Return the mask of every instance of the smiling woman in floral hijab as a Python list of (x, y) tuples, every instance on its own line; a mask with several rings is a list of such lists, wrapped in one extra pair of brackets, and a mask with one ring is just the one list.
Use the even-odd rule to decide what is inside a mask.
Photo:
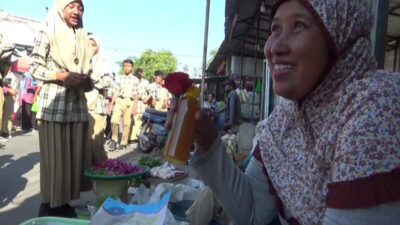
[(84, 92), (89, 91), (94, 87), (89, 74), (93, 52), (87, 36), (82, 24), (83, 4), (81, 0), (56, 0), (53, 7), (49, 12), (46, 21), (46, 27), (36, 39), (35, 47), (33, 51), (30, 72), (38, 81), (41, 90), (38, 96), (38, 110), (37, 114), (40, 148), (40, 176), (42, 204), (38, 216), (63, 216), (72, 217), (76, 216), (75, 211), (67, 204), (73, 199), (79, 198), (81, 191), (90, 190), (90, 182), (83, 177), (83, 171), (92, 165), (92, 154), (87, 149), (87, 131), (88, 111)]
[[(265, 46), (264, 52), (270, 64), (274, 92), (286, 98), (261, 125), (259, 136), (259, 146), (245, 173), (240, 171), (225, 152), (223, 145), (217, 136), (212, 122), (204, 113), (198, 112), (195, 139), (198, 149), (191, 163), (200, 176), (213, 190), (230, 217), (238, 224), (279, 224), (283, 219), (292, 224), (396, 224), (400, 219), (400, 77), (384, 71), (378, 71), (371, 50), (370, 32), (373, 24), (372, 0), (279, 0), (273, 6), (271, 14), (271, 33)], [(166, 127), (170, 126), (173, 111), (176, 105), (172, 102)]]

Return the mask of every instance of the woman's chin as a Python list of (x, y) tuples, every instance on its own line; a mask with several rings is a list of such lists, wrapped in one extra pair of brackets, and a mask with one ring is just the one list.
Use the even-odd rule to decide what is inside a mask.
[(286, 87), (284, 87), (273, 85), (273, 90), (275, 94), (282, 97), (286, 99), (293, 100), (297, 100), (294, 91), (293, 93), (293, 89)]

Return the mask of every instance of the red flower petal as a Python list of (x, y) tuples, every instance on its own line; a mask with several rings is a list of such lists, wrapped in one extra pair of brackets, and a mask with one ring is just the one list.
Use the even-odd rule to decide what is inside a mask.
[(193, 84), (193, 80), (189, 79), (189, 78), (188, 74), (181, 72), (174, 72), (176, 73), (171, 73), (167, 75), (167, 76), (164, 80), (164, 87), (171, 93), (175, 95), (180, 95), (186, 92), (188, 88), (192, 86)]

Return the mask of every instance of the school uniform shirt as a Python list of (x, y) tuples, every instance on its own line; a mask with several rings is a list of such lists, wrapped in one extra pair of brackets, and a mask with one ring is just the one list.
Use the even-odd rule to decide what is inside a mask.
[(150, 91), (149, 92), (150, 85), (149, 81), (143, 78), (142, 78), (139, 84), (138, 90), (139, 94), (139, 99), (142, 100), (146, 99), (149, 95)]
[(166, 88), (162, 87), (161, 85), (156, 82), (153, 82), (150, 87), (150, 89), (152, 97), (158, 101), (161, 100), (165, 100), (167, 98), (171, 98), (171, 95)]
[(118, 79), (116, 81), (114, 93), (119, 93), (119, 96), (117, 97), (124, 98), (131, 98), (133, 101), (136, 95), (138, 94), (139, 80), (138, 78), (131, 74), (128, 75), (120, 75)]
[(71, 89), (67, 89), (64, 83), (57, 80), (56, 75), (57, 72), (66, 72), (65, 70), (54, 62), (49, 53), (50, 51), (50, 45), (49, 40), (44, 32), (42, 30), (36, 39), (34, 48), (31, 57), (30, 72), (34, 78), (36, 78), (41, 89), (37, 98), (38, 106), (37, 119), (52, 122), (60, 122), (64, 123), (69, 122), (77, 122), (88, 121), (88, 109), (86, 99), (83, 92), (77, 91), (74, 95), (70, 95)]
[(91, 91), (85, 94), (88, 104), (89, 112), (94, 114), (107, 115), (108, 110), (109, 98), (108, 100), (109, 94), (108, 96), (110, 87), (111, 88), (113, 81), (111, 76), (108, 73), (104, 74), (92, 76), (94, 84), (94, 89)]

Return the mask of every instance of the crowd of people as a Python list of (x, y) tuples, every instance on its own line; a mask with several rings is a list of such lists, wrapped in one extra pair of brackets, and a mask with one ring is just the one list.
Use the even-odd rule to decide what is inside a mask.
[(22, 72), (18, 71), (13, 67), (16, 67), (11, 65), (2, 83), (2, 94), (4, 98), (2, 102), (1, 112), (1, 133), (0, 142), (7, 142), (15, 133), (19, 131), (23, 133), (34, 132), (37, 130), (36, 112), (36, 107), (34, 104), (36, 100), (37, 94), (40, 88), (37, 86), (36, 79), (31, 76), (28, 72)]
[[(142, 122), (141, 121), (141, 117), (147, 107), (154, 108), (160, 111), (167, 111), (170, 97), (169, 93), (163, 86), (164, 72), (157, 70), (154, 74), (154, 82), (150, 84), (149, 81), (144, 78), (142, 68), (137, 69), (135, 75), (131, 74), (134, 67), (134, 62), (128, 59), (123, 62), (123, 66), (125, 74), (116, 79), (111, 101), (108, 106), (108, 111), (113, 112), (111, 118), (111, 141), (109, 144), (110, 151), (119, 150), (125, 150), (129, 142), (137, 141), (137, 135), (139, 134)], [(121, 118), (122, 118), (123, 129), (121, 141), (118, 143), (119, 125)]]
[[(163, 87), (164, 71), (154, 72), (154, 82), (152, 83), (145, 79), (143, 69), (139, 68), (135, 70), (133, 61), (129, 59), (123, 61), (124, 74), (115, 75), (111, 72), (102, 49), (101, 39), (96, 34), (88, 33), (83, 29), (82, 18), (84, 6), (81, 0), (55, 0), (55, 4), (48, 13), (45, 28), (41, 30), (35, 40), (35, 46), (29, 57), (29, 72), (21, 73), (12, 66), (3, 82), (4, 103), (2, 119), (2, 132), (5, 140), (13, 134), (13, 124), (25, 132), (38, 131), (40, 152), (40, 183), (42, 203), (39, 212), (39, 216), (53, 216), (76, 217), (75, 211), (68, 204), (71, 200), (79, 198), (80, 192), (90, 190), (92, 183), (83, 176), (83, 171), (90, 168), (93, 164), (107, 159), (105, 148), (106, 136), (110, 137), (109, 151), (126, 150), (128, 143), (136, 141), (141, 125), (141, 116), (147, 107), (162, 111), (167, 111), (170, 97), (170, 93)], [(119, 139), (120, 124), (123, 130), (121, 139)]]

